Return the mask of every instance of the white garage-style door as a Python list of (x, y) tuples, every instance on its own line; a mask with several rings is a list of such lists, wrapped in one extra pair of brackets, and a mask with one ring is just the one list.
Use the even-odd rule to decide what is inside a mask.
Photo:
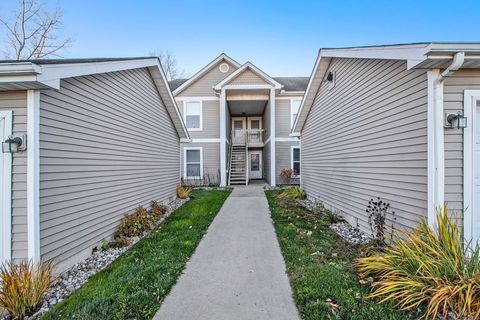
[[(11, 153), (3, 153), (0, 147), (0, 166), (1, 170), (0, 179), (0, 233), (0, 262), (3, 262), (11, 258), (11, 172), (12, 158)], [(0, 142), (5, 141), (12, 132), (12, 111), (0, 111)]]

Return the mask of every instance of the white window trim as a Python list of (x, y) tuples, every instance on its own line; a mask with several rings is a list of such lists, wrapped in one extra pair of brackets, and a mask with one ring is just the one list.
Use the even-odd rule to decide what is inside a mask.
[[(290, 155), (291, 162), (290, 167), (292, 170), (293, 172), (294, 168), (294, 149), (299, 149), (300, 151), (300, 160), (297, 162), (300, 162), (300, 174), (301, 172), (301, 147), (299, 146), (291, 146)], [(300, 178), (301, 174), (299, 175), (292, 175), (293, 178)]]
[[(184, 179), (202, 179), (203, 177), (203, 147), (185, 147), (184, 150), (184, 158), (183, 156), (184, 162)], [(190, 150), (199, 150), (200, 152), (200, 176), (187, 176), (187, 151), (189, 151)]]
[(184, 101), (183, 102), (183, 119), (186, 126), (187, 122), (186, 120), (187, 114), (187, 103), (192, 102), (198, 102), (200, 105), (200, 127), (198, 128), (187, 128), (188, 131), (203, 131), (203, 100), (186, 100)]
[[(3, 179), (1, 199), (0, 226), (1, 230), (0, 264), (11, 259), (11, 252), (12, 248), (11, 243), (12, 230), (11, 225), (12, 212), (11, 201), (12, 166), (12, 153), (2, 153), (3, 161), (2, 175)], [(4, 119), (4, 131), (6, 136), (11, 135), (12, 133), (12, 111), (8, 110), (9, 111), (0, 111), (0, 118)]]
[(294, 124), (296, 117), (293, 117), (293, 105), (294, 101), (299, 101), (300, 103), (300, 104), (297, 110), (297, 116), (300, 110), (300, 107), (302, 99), (300, 98), (298, 99), (290, 99), (290, 129), (293, 129)]
[(475, 200), (475, 177), (477, 168), (475, 168), (475, 164), (477, 161), (474, 149), (476, 145), (476, 110), (478, 101), (480, 101), (480, 90), (464, 90), (464, 116), (467, 117), (467, 126), (464, 130), (463, 162), (464, 168), (463, 182), (464, 184), (464, 218), (463, 216), (464, 236), (466, 241), (472, 241), (472, 245), (474, 245), (480, 241), (480, 223), (479, 204)]

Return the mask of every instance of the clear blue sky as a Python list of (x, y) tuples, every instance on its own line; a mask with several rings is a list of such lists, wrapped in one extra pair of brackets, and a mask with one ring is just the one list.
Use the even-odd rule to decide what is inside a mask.
[[(241, 63), (250, 61), (272, 76), (297, 76), (309, 75), (319, 48), (429, 41), (480, 41), (480, 1), (461, 0), (413, 1), (294, 1), (206, 1), (80, 0), (45, 0), (49, 6), (60, 5), (64, 14), (65, 33), (75, 38), (75, 43), (64, 56), (69, 57), (103, 57), (144, 56), (155, 50), (169, 50), (176, 56), (179, 66), (190, 76), (223, 51)], [(0, 0), (0, 15), (5, 16), (13, 7), (17, 0)]]

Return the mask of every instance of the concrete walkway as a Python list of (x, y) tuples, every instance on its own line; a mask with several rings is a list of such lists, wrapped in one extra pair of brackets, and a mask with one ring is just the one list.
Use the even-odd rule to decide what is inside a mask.
[(291, 320), (298, 319), (298, 314), (291, 295), (291, 290), (285, 270), (285, 264), (283, 260), (269, 213), (267, 201), (261, 185), (252, 185), (247, 187), (236, 187), (209, 228), (179, 280), (165, 300), (154, 318), (158, 320), (226, 320), (247, 319), (264, 320), (270, 319), (281, 320)]

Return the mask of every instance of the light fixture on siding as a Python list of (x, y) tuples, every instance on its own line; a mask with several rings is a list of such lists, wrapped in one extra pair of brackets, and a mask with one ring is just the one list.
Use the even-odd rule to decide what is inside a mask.
[(333, 82), (334, 78), (334, 76), (333, 72), (329, 72), (326, 78), (326, 81), (329, 82)]
[(26, 150), (26, 134), (21, 137), (14, 137), (10, 135), (3, 143), (2, 141), (2, 152), (5, 153), (17, 153), (15, 152)]
[(464, 117), (462, 114), (458, 113), (456, 114), (449, 114), (447, 117), (447, 122), (450, 126), (449, 128), (463, 129), (467, 128), (467, 117)]

